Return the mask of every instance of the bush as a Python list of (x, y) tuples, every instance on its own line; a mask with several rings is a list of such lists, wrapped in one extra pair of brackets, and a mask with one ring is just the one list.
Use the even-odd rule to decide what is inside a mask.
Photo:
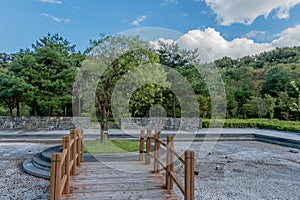
[[(300, 122), (298, 121), (287, 121), (275, 119), (272, 120), (268, 119), (226, 119), (224, 123), (224, 128), (261, 128), (268, 129), (285, 131), (300, 132)], [(203, 122), (203, 128), (208, 128), (210, 124), (210, 119), (204, 119)]]

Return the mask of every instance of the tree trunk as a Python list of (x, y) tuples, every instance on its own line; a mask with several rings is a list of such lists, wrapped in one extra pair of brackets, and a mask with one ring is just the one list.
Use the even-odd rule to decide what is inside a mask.
[(105, 117), (103, 120), (102, 118), (101, 125), (101, 133), (100, 137), (102, 142), (108, 139), (109, 138), (108, 135), (108, 125), (107, 120)]
[(80, 117), (81, 117), (81, 100), (80, 96), (76, 97), (78, 98), (78, 112), (77, 116)]
[(176, 118), (176, 101), (175, 96), (176, 95), (172, 94), (172, 118)]
[(34, 107), (34, 113), (33, 111), (34, 116), (37, 116), (38, 114), (38, 104), (36, 99), (34, 99), (34, 104), (33, 109)]
[(98, 101), (98, 106), (100, 110), (99, 110), (101, 114), (102, 117), (101, 122), (100, 138), (102, 142), (105, 140), (107, 140), (109, 138), (108, 133), (108, 124), (109, 114), (109, 110), (108, 97), (106, 89), (104, 92), (103, 99), (99, 100)]
[(16, 113), (17, 117), (20, 117), (20, 108), (19, 103), (20, 102), (16, 101), (16, 109), (17, 109)]

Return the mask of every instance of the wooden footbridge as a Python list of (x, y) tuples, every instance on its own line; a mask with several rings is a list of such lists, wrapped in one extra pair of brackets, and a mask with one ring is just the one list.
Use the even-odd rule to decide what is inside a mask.
[[(139, 160), (123, 162), (121, 161), (109, 161), (83, 162), (83, 131), (79, 129), (71, 130), (70, 136), (63, 137), (63, 149), (62, 153), (56, 153), (52, 155), (52, 160), (50, 186), (50, 200), (56, 200), (60, 199), (71, 200), (80, 200), (99, 199), (103, 200), (110, 199), (162, 199), (175, 200), (180, 199), (173, 190), (174, 182), (183, 194), (185, 200), (194, 200), (194, 151), (186, 151), (184, 159), (174, 150), (174, 137), (169, 135), (165, 143), (160, 137), (160, 131), (156, 131), (154, 138), (152, 135), (152, 129), (147, 129), (146, 138), (143, 130), (141, 131)], [(174, 157), (177, 157), (179, 161), (185, 165), (184, 183), (175, 175), (174, 168)], [(166, 152), (166, 156), (162, 160), (160, 146), (165, 146)], [(164, 168), (164, 177), (159, 171)], [(146, 141), (146, 150), (144, 148)], [(154, 141), (154, 146), (151, 142)]]

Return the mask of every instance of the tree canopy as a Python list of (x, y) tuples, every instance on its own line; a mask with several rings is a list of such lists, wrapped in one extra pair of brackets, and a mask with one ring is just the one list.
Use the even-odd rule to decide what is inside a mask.
[[(84, 53), (75, 50), (75, 46), (59, 35), (50, 33), (35, 42), (30, 48), (21, 50), (15, 54), (0, 53), (0, 114), (23, 116), (21, 115), (88, 116), (102, 121), (102, 128), (107, 129), (107, 121), (114, 120), (112, 105), (112, 95), (122, 95), (114, 90), (118, 87), (125, 91), (130, 92), (130, 97), (126, 99), (129, 114), (133, 117), (147, 117), (152, 106), (157, 104), (164, 108), (168, 117), (178, 117), (182, 116), (179, 98), (172, 89), (183, 92), (187, 88), (181, 87), (181, 81), (175, 81), (174, 77), (168, 70), (173, 69), (185, 78), (197, 97), (201, 117), (208, 118), (212, 113), (212, 98), (219, 94), (212, 94), (208, 87), (207, 82), (212, 80), (207, 80), (205, 70), (201, 75), (194, 65), (200, 61), (196, 50), (183, 49), (176, 43), (164, 43), (160, 41), (155, 49), (146, 42), (137, 37), (118, 36), (106, 36), (102, 35), (100, 39), (91, 40), (91, 44)], [(300, 46), (277, 48), (271, 51), (236, 59), (228, 57), (222, 58), (211, 63), (199, 65), (202, 69), (209, 68), (214, 64), (220, 72), (226, 87), (227, 103), (226, 118), (251, 118), (256, 117), (275, 118), (289, 120), (299, 120), (300, 116), (299, 106), (300, 70)], [(139, 75), (144, 82), (136, 82), (126, 77)], [(141, 76), (146, 69), (150, 69), (148, 78)], [(168, 66), (171, 69), (154, 68), (160, 65)], [(123, 80), (127, 80), (126, 84), (120, 85)], [(139, 87), (134, 86), (139, 83)]]

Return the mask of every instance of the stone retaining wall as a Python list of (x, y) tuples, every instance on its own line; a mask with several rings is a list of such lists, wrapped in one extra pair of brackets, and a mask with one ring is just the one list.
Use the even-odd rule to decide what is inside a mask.
[(79, 117), (14, 117), (0, 116), (0, 129), (14, 129), (35, 130), (43, 130), (41, 129), (50, 130), (67, 130), (71, 128), (78, 127), (84, 128), (87, 129), (90, 127), (90, 120), (89, 118)]
[(120, 120), (120, 126), (122, 130), (131, 129), (139, 129), (143, 127), (147, 128), (151, 127), (152, 128), (158, 128), (164, 130), (189, 130), (193, 130), (202, 129), (202, 119), (200, 118), (124, 118)]

